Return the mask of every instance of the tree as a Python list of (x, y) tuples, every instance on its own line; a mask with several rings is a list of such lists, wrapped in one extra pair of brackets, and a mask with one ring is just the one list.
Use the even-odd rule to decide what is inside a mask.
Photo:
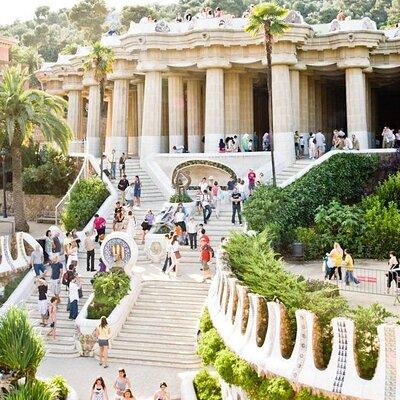
[(287, 10), (270, 1), (266, 3), (261, 3), (253, 7), (251, 15), (249, 16), (248, 23), (245, 30), (254, 36), (255, 36), (261, 31), (263, 32), (265, 49), (267, 60), (267, 80), (268, 102), (269, 130), (270, 138), (271, 156), (272, 170), (273, 186), (276, 186), (276, 177), (274, 151), (273, 124), (272, 101), (272, 46), (274, 37), (281, 35), (287, 28), (287, 26), (283, 19), (287, 12)]
[(48, 6), (40, 6), (36, 8), (35, 13), (35, 20), (39, 22), (40, 23), (45, 21), (48, 19), (50, 12), (50, 7)]
[(110, 48), (103, 45), (99, 42), (95, 42), (92, 47), (91, 51), (86, 60), (84, 64), (84, 69), (87, 71), (92, 71), (96, 80), (99, 82), (100, 90), (100, 113), (102, 117), (106, 113), (104, 99), (105, 85), (107, 74), (108, 73), (112, 72), (115, 56), (114, 51)]
[(19, 67), (11, 66), (5, 69), (3, 80), (0, 84), (0, 144), (8, 143), (10, 147), (13, 177), (13, 195), (15, 218), (15, 226), (17, 231), (29, 231), (29, 227), (26, 221), (24, 207), (24, 195), (22, 185), (22, 170), (21, 145), (31, 137), (34, 128), (38, 128), (42, 133), (47, 141), (56, 143), (63, 152), (67, 151), (68, 142), (72, 137), (72, 130), (66, 122), (64, 116), (67, 106), (66, 100), (35, 89), (26, 89), (28, 77), (27, 72)]
[(388, 11), (388, 21), (387, 21), (389, 26), (394, 26), (400, 22), (400, 0), (393, 0), (390, 8)]
[(137, 6), (123, 6), (121, 13), (121, 23), (125, 30), (128, 30), (130, 25), (132, 21), (137, 23), (144, 17), (150, 16), (155, 19), (157, 16), (153, 8), (147, 6), (139, 5)]
[(83, 31), (88, 41), (93, 42), (99, 40), (104, 30), (103, 27), (108, 11), (104, 0), (82, 0), (71, 8), (69, 15), (70, 20), (79, 30)]
[(40, 83), (34, 74), (34, 72), (38, 70), (43, 63), (43, 59), (38, 53), (37, 49), (32, 47), (18, 46), (12, 46), (10, 53), (10, 64), (15, 66), (20, 65), (26, 68), (29, 75), (29, 83), (30, 87), (40, 87)]

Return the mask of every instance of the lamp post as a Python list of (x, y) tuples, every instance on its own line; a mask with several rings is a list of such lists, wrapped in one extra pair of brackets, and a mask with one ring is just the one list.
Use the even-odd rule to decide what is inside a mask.
[(2, 148), (0, 151), (0, 155), (2, 162), (2, 166), (3, 186), (3, 218), (7, 218), (7, 209), (6, 190), (6, 176), (5, 165), (6, 153), (7, 155), (6, 149)]

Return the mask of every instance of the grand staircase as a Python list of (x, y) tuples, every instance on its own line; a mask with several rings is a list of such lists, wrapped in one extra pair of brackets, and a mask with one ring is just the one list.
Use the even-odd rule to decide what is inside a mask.
[(308, 158), (302, 158), (304, 159), (299, 159), (297, 160), (292, 164), (276, 174), (276, 182), (278, 186), (280, 186), (299, 172), (313, 163), (316, 160), (311, 160)]

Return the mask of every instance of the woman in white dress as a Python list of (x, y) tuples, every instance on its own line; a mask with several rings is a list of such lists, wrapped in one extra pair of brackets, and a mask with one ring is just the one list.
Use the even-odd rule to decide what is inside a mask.
[(109, 400), (107, 389), (103, 378), (102, 377), (98, 377), (94, 383), (92, 387), (92, 388), (89, 400)]
[(175, 276), (178, 276), (179, 261), (181, 257), (180, 251), (180, 247), (178, 237), (177, 235), (174, 235), (171, 242), (170, 252), (171, 260), (171, 265), (168, 271), (168, 275), (170, 272), (175, 271)]

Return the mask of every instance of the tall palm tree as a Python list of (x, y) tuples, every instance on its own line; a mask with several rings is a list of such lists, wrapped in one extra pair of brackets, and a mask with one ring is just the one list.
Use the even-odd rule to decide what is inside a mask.
[(18, 231), (29, 231), (29, 227), (26, 221), (24, 207), (24, 195), (22, 185), (22, 170), (21, 147), (31, 136), (35, 128), (41, 131), (47, 141), (55, 143), (63, 152), (67, 151), (68, 142), (72, 137), (72, 130), (66, 122), (64, 116), (67, 104), (62, 98), (48, 94), (40, 90), (28, 89), (26, 83), (29, 78), (26, 72), (20, 66), (15, 67), (11, 66), (4, 71), (3, 80), (0, 84), (0, 145), (9, 142), (12, 164), (13, 182), (13, 198), (15, 217), (15, 226)]
[(100, 112), (102, 117), (104, 117), (106, 112), (105, 104), (104, 100), (106, 77), (108, 73), (112, 72), (115, 55), (114, 51), (110, 48), (105, 46), (100, 42), (95, 42), (92, 46), (91, 51), (86, 60), (84, 64), (84, 69), (87, 71), (92, 71), (96, 80), (99, 82), (100, 90)]
[(281, 35), (287, 29), (287, 25), (284, 20), (287, 10), (272, 2), (265, 2), (254, 6), (248, 20), (245, 30), (254, 36), (261, 32), (263, 33), (265, 49), (267, 60), (267, 82), (268, 102), (269, 130), (270, 138), (271, 158), (272, 170), (273, 186), (276, 186), (276, 177), (274, 151), (273, 119), (272, 106), (272, 63), (271, 59), (272, 51), (272, 45), (275, 37)]

